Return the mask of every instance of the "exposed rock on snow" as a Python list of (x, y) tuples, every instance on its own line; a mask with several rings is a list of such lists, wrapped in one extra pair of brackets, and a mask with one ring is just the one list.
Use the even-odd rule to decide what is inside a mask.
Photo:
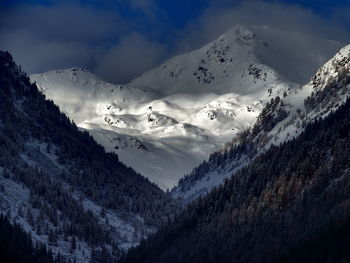
[[(31, 80), (36, 82), (48, 98), (52, 99), (83, 129), (89, 130), (96, 140), (108, 150), (117, 152), (121, 160), (146, 176), (164, 189), (174, 186), (183, 175), (190, 172), (192, 168), (208, 158), (209, 154), (222, 147), (238, 133), (252, 126), (266, 103), (272, 98), (293, 92), (304, 82), (304, 75), (297, 73), (302, 62), (306, 72), (313, 72), (332, 55), (340, 44), (327, 41), (328, 49), (322, 50), (307, 45), (308, 37), (298, 47), (299, 54), (291, 56), (286, 52), (282, 53), (284, 47), (277, 46), (273, 41), (274, 36), (284, 33), (265, 27), (256, 27), (249, 30), (241, 26), (236, 26), (212, 42), (197, 50), (172, 58), (161, 65), (137, 78), (127, 85), (115, 85), (104, 82), (87, 70), (77, 69), (60, 70), (31, 76)], [(147, 151), (139, 149), (129, 137), (141, 142)], [(309, 58), (304, 62), (299, 58), (312, 53), (315, 59)], [(290, 40), (296, 42), (298, 38)], [(110, 138), (119, 138), (114, 141)]]

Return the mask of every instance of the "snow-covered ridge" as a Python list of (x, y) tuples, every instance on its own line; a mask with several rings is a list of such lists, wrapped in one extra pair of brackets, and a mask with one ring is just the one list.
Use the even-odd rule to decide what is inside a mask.
[[(172, 58), (161, 65), (137, 78), (127, 85), (116, 85), (104, 82), (86, 70), (78, 69), (59, 70), (31, 76), (31, 80), (36, 82), (48, 98), (52, 99), (80, 127), (87, 130), (109, 151), (117, 152), (121, 160), (146, 176), (164, 189), (173, 187), (183, 175), (188, 173), (216, 150), (221, 148), (240, 132), (252, 126), (266, 103), (272, 98), (293, 92), (300, 84), (288, 80), (281, 72), (282, 64), (286, 67), (286, 63), (273, 63), (268, 59), (274, 55), (275, 60), (281, 58), (274, 45), (269, 45), (269, 39), (264, 39), (250, 30), (241, 26), (236, 26), (212, 42), (197, 50)], [(320, 65), (315, 62), (312, 67), (316, 70)], [(319, 53), (319, 57), (328, 57), (328, 54)]]
[(248, 94), (258, 90), (268, 89), (285, 82), (276, 72), (267, 65), (260, 62), (259, 56), (269, 49), (268, 45), (252, 32), (246, 28), (237, 25), (214, 41), (197, 50), (177, 56), (165, 62), (160, 66), (148, 72), (132, 81), (130, 85), (137, 87), (147, 87), (161, 92), (166, 95), (177, 93), (189, 93), (212, 92), (222, 94), (231, 90), (241, 94)]
[(342, 76), (350, 71), (350, 44), (340, 50), (333, 59), (329, 60), (326, 64), (319, 69), (313, 78), (310, 84), (314, 87), (315, 90), (319, 90), (323, 87), (328, 83), (332, 81), (339, 81), (339, 78), (344, 77)]
[(224, 149), (211, 155), (209, 161), (202, 164), (193, 170), (191, 174), (180, 181), (179, 185), (172, 190), (173, 195), (177, 197), (182, 197), (189, 201), (194, 199), (204, 194), (214, 187), (222, 183), (224, 179), (230, 176), (240, 168), (248, 163), (259, 154), (267, 150), (273, 145), (278, 145), (298, 136), (304, 129), (307, 124), (319, 118), (323, 118), (343, 104), (350, 95), (350, 45), (340, 50), (335, 56), (319, 69), (310, 82), (306, 85), (280, 97), (272, 99), (262, 111), (252, 129), (233, 139), (231, 143), (226, 145)]

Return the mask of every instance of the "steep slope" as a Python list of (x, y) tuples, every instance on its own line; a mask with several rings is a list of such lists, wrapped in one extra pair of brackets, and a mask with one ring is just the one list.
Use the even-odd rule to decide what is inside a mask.
[[(312, 251), (312, 255), (321, 260), (315, 262), (345, 262), (349, 255), (348, 244), (344, 243), (346, 232), (330, 235), (333, 241), (339, 242), (339, 246), (324, 241), (324, 234), (335, 229), (348, 229), (350, 214), (350, 146), (350, 99), (333, 113), (331, 111), (325, 119), (321, 118), (306, 126), (300, 136), (285, 143), (278, 147), (274, 146), (259, 156), (246, 167), (240, 170), (222, 185), (191, 204), (170, 224), (128, 253), (121, 262), (125, 263), (142, 262), (146, 263), (167, 262), (200, 263), (223, 262), (251, 263), (274, 262), (280, 258), (288, 260), (288, 255), (308, 244), (324, 244), (328, 250), (339, 251), (339, 255), (324, 256), (324, 251)], [(349, 83), (334, 82), (340, 87)], [(341, 249), (345, 244), (348, 249)]]
[(349, 81), (350, 61), (350, 46), (346, 46), (338, 52), (336, 56), (319, 69), (312, 79), (310, 83), (283, 96), (271, 100), (262, 111), (252, 129), (243, 132), (233, 139), (232, 143), (228, 143), (222, 150), (211, 155), (208, 161), (195, 168), (190, 174), (181, 179), (178, 186), (174, 188), (172, 192), (174, 196), (180, 196), (190, 201), (207, 192), (214, 187), (222, 183), (224, 179), (230, 176), (240, 168), (247, 164), (257, 156), (271, 147), (271, 145), (278, 145), (286, 141), (297, 137), (303, 130), (305, 125), (319, 118), (323, 118), (342, 104), (350, 93)]
[[(88, 130), (106, 150), (117, 153), (121, 160), (143, 174), (164, 189), (173, 187), (184, 174), (188, 174), (197, 165), (208, 158), (211, 153), (221, 148), (240, 132), (252, 126), (266, 103), (272, 98), (289, 92), (305, 81), (305, 75), (311, 76), (326, 60), (338, 50), (339, 44), (329, 41), (319, 40), (326, 49), (317, 49), (310, 44), (316, 42), (307, 36), (299, 37), (283, 37), (294, 43), (299, 43), (298, 48), (290, 50), (287, 45), (279, 45), (273, 41), (280, 32), (260, 27), (253, 27), (261, 36), (241, 26), (236, 26), (214, 41), (199, 49), (173, 58), (165, 62), (157, 68), (148, 72), (126, 85), (115, 85), (103, 82), (97, 77), (85, 70), (79, 69), (60, 70), (31, 76), (31, 80), (36, 82), (47, 97), (54, 100), (80, 128)], [(305, 56), (305, 60), (300, 59)]]
[(164, 222), (169, 221), (180, 206), (154, 184), (119, 161), (117, 155), (105, 152), (102, 146), (98, 145), (87, 132), (80, 132), (59, 109), (52, 101), (46, 100), (34, 84), (30, 84), (29, 79), (14, 63), (11, 56), (5, 52), (0, 52), (0, 183), (0, 213), (7, 216), (10, 221), (18, 224), (30, 234), (34, 243), (38, 242), (49, 247), (56, 256), (60, 253), (66, 258), (80, 262), (99, 261), (107, 262), (120, 256), (123, 250), (135, 245), (144, 237), (155, 230)]

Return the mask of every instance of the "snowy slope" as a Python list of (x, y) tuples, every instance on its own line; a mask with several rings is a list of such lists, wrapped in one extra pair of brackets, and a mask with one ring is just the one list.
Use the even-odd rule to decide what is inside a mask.
[(233, 139), (231, 143), (226, 145), (224, 149), (212, 155), (208, 161), (195, 168), (192, 173), (181, 180), (178, 186), (174, 188), (172, 192), (174, 196), (182, 197), (189, 201), (208, 192), (212, 188), (222, 183), (224, 179), (232, 175), (236, 171), (273, 145), (278, 145), (296, 137), (302, 132), (307, 124), (319, 118), (323, 118), (343, 104), (348, 96), (350, 96), (350, 45), (340, 50), (335, 57), (330, 60), (316, 72), (310, 83), (293, 91), (285, 96), (280, 98), (276, 98), (267, 105), (263, 110), (253, 128), (245, 133)]
[(51, 71), (43, 74), (34, 75), (30, 76), (32, 80), (37, 82), (37, 85), (42, 92), (45, 93), (48, 98), (54, 99), (57, 104), (61, 106), (61, 109), (78, 123), (91, 118), (99, 114), (99, 110), (103, 110), (105, 108), (100, 105), (107, 101), (109, 102), (111, 97), (113, 97), (113, 103), (120, 105), (126, 104), (129, 105), (149, 100), (157, 96), (154, 93), (146, 90), (132, 88), (128, 87), (127, 90), (124, 86), (111, 84), (103, 81), (95, 75), (84, 69), (80, 68), (70, 68), (72, 69)]
[[(274, 61), (282, 59), (276, 45), (270, 45), (268, 40), (263, 39), (251, 31), (241, 26), (235, 26), (216, 40), (197, 50), (172, 58), (153, 70), (137, 78), (127, 85), (115, 85), (104, 82), (86, 70), (80, 69), (59, 70), (31, 76), (31, 80), (36, 82), (49, 99), (53, 99), (82, 129), (86, 129), (109, 151), (116, 151), (123, 162), (131, 166), (164, 189), (173, 187), (181, 177), (208, 157), (210, 153), (223, 147), (224, 143), (231, 140), (237, 133), (253, 125), (266, 102), (276, 96), (280, 96), (297, 88), (301, 77), (290, 80), (285, 72), (294, 72), (297, 63), (291, 63), (290, 70), (281, 70), (289, 64)], [(329, 54), (329, 50), (315, 50), (310, 48), (302, 52), (313, 52), (318, 59), (309, 62), (307, 71), (316, 70)], [(334, 48), (339, 44), (328, 44)]]
[(249, 94), (257, 90), (267, 89), (271, 86), (280, 82), (274, 71), (270, 69), (267, 65), (261, 65), (257, 59), (257, 52), (264, 53), (268, 48), (264, 42), (252, 32), (241, 26), (237, 26), (227, 32), (216, 40), (197, 50), (177, 56), (165, 62), (159, 67), (144, 74), (131, 82), (131, 86), (142, 87), (148, 87), (159, 91), (166, 95), (177, 93), (193, 93), (206, 92), (225, 93), (229, 91), (234, 91), (240, 94)]

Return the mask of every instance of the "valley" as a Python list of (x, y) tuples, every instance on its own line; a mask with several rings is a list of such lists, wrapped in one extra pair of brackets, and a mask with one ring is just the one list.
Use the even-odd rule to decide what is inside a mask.
[[(122, 161), (144, 175), (164, 189), (172, 189), (185, 174), (189, 174), (193, 168), (209, 158), (210, 154), (221, 148), (235, 136), (253, 125), (265, 105), (272, 98), (286, 95), (299, 88), (307, 78), (302, 74), (290, 74), (299, 70), (300, 57), (312, 54), (313, 59), (303, 63), (304, 70), (311, 75), (314, 71), (340, 48), (340, 43), (322, 40), (328, 48), (304, 50), (300, 46), (299, 56), (291, 58), (285, 49), (285, 58), (281, 56), (284, 46), (278, 46), (262, 38), (243, 26), (235, 26), (214, 41), (197, 50), (173, 58), (125, 85), (116, 85), (105, 82), (87, 70), (76, 68), (48, 72), (31, 76), (31, 81), (36, 83), (41, 91), (50, 99), (54, 100), (67, 115), (83, 130), (88, 130), (107, 151), (116, 152)], [(281, 33), (269, 28), (255, 28), (263, 37)], [(283, 59), (287, 59), (287, 63), (282, 63)]]

